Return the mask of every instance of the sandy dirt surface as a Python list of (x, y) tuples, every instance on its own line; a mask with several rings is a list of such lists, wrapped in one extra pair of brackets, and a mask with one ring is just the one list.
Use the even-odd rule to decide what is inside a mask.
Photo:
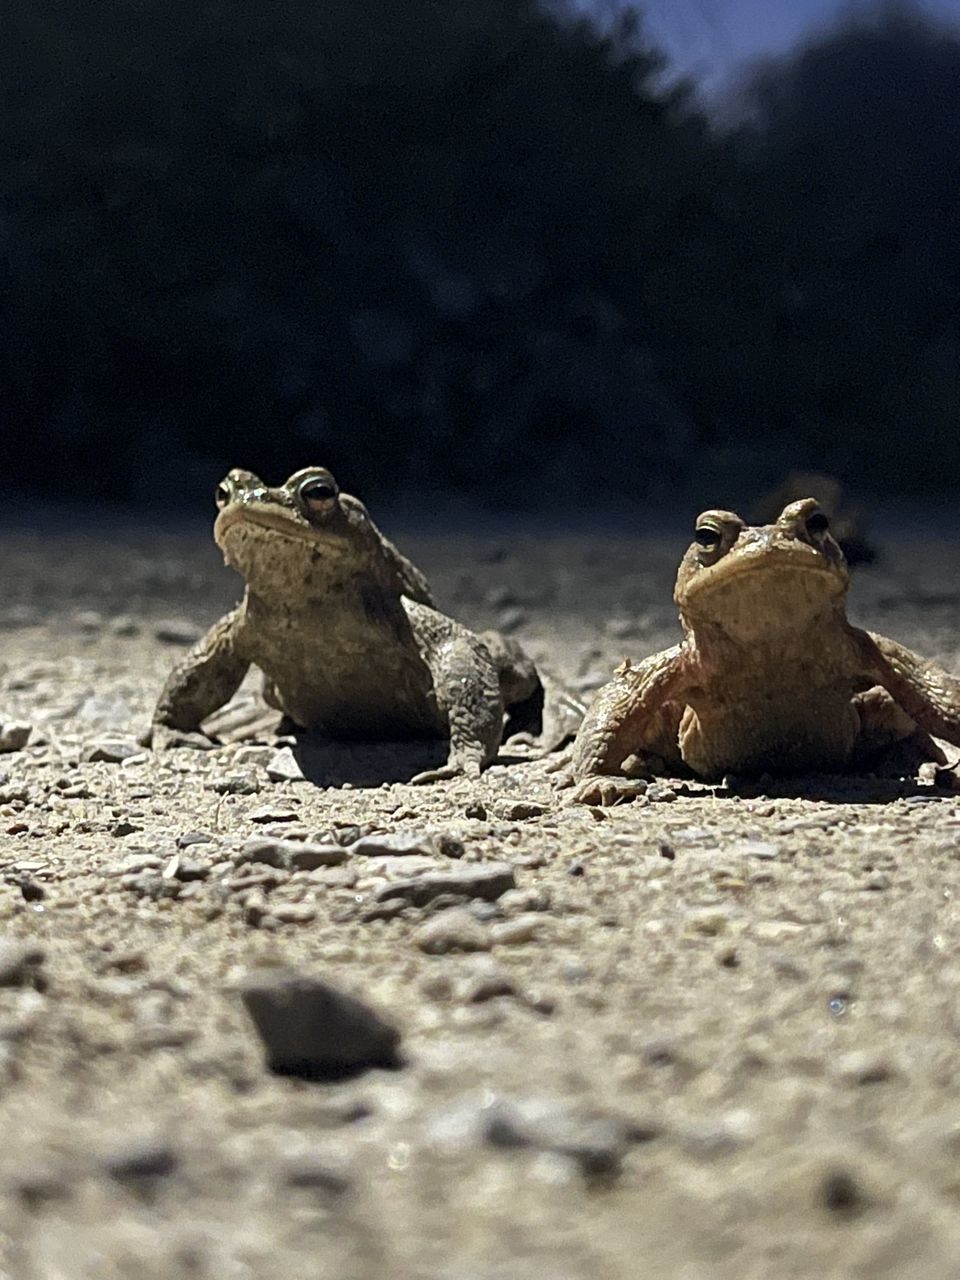
[[(0, 758), (0, 1272), (5, 1280), (707, 1280), (815, 1277), (953, 1280), (960, 1256), (960, 799), (910, 782), (822, 779), (740, 790), (676, 784), (656, 787), (648, 801), (605, 812), (560, 807), (542, 762), (506, 756), (477, 783), (403, 784), (422, 765), (417, 753), (382, 749), (314, 760), (311, 781), (271, 781), (272, 749), (242, 744), (156, 756), (135, 747), (164, 676), (191, 638), (237, 598), (239, 580), (221, 565), (205, 526), (175, 530), (51, 514), (35, 527), (3, 530), (0, 607), (1, 715), (34, 725), (32, 744)], [(495, 530), (420, 536), (381, 524), (429, 575), (442, 605), (472, 625), (504, 625), (580, 689), (596, 687), (625, 653), (637, 658), (677, 638), (670, 588), (685, 536)], [(324, 979), (366, 1001), (402, 1035), (398, 1066), (312, 1082), (271, 1074), (240, 995), (250, 971), (267, 966)], [(960, 670), (959, 539), (947, 532), (888, 536), (885, 561), (855, 576), (852, 617)], [(289, 863), (287, 844), (268, 862), (247, 857), (253, 836), (341, 848), (330, 864)]]

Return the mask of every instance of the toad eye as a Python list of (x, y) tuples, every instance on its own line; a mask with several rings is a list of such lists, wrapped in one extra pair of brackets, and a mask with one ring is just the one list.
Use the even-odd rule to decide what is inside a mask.
[(330, 478), (317, 478), (304, 482), (298, 492), (300, 502), (307, 512), (320, 514), (328, 512), (335, 506), (339, 491), (335, 482)]
[(818, 537), (827, 532), (829, 528), (829, 520), (826, 514), (820, 510), (816, 510), (809, 515), (806, 520), (805, 525), (807, 531), (810, 535)]
[(215, 501), (217, 508), (221, 510), (229, 503), (233, 496), (233, 486), (227, 480), (219, 484), (215, 491)]
[(704, 525), (696, 527), (694, 538), (697, 545), (704, 550), (713, 550), (718, 547), (721, 541), (721, 535), (719, 531), (711, 526)]

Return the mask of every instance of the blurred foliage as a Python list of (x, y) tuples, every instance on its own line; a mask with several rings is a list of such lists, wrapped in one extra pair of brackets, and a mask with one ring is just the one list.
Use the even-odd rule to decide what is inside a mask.
[(729, 131), (708, 127), (685, 87), (664, 88), (662, 63), (631, 13), (604, 32), (525, 0), (282, 0), (267, 5), (173, 0), (6, 0), (0, 43), (0, 442), (8, 480), (77, 492), (162, 497), (167, 488), (241, 464), (277, 478), (310, 459), (368, 491), (447, 486), (512, 502), (579, 492), (585, 480), (635, 494), (669, 486), (717, 447), (774, 441), (788, 463), (814, 463), (899, 485), (941, 482), (960, 459), (960, 231), (960, 40), (896, 8), (837, 30), (778, 64), (756, 70), (745, 90), (750, 123)]

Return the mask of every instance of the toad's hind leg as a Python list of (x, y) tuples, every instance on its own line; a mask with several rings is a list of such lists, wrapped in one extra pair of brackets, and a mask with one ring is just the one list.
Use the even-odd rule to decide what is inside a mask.
[(541, 753), (548, 753), (574, 737), (582, 721), (586, 708), (577, 697), (549, 672), (540, 669), (516, 640), (492, 630), (481, 633), (480, 639), (489, 652), (497, 668), (502, 700), (507, 716), (504, 738), (522, 735), (518, 740), (530, 741)]
[(501, 740), (503, 724), (503, 702), (497, 668), (487, 649), (476, 636), (450, 618), (427, 606), (404, 598), (403, 604), (411, 624), (420, 653), (430, 672), (439, 726), (447, 729), (450, 744), (447, 763), (440, 768), (417, 775), (412, 782), (421, 783), (459, 776), (477, 777), (482, 769), (495, 759)]
[(861, 723), (851, 762), (852, 771), (868, 771), (887, 776), (913, 776), (925, 762), (946, 763), (947, 757), (929, 733), (921, 729), (885, 689), (878, 686), (854, 696), (853, 704)]

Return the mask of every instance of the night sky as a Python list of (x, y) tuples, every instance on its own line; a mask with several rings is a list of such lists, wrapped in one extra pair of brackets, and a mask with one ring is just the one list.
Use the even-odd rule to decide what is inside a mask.
[[(783, 51), (815, 29), (830, 23), (841, 13), (857, 6), (839, 0), (644, 0), (638, 5), (645, 14), (650, 35), (670, 56), (676, 69), (692, 75), (710, 88), (722, 83), (727, 73), (740, 62), (765, 53)], [(931, 14), (960, 22), (960, 0), (926, 0), (923, 6)], [(621, 0), (575, 0), (580, 7), (604, 14), (616, 8)]]

